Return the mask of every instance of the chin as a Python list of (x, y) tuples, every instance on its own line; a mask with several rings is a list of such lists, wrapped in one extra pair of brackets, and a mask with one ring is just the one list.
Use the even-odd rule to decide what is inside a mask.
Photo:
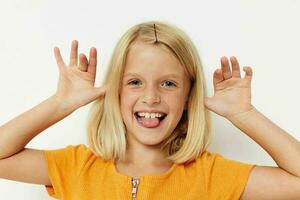
[(161, 137), (160, 135), (160, 137), (156, 135), (152, 135), (147, 137), (148, 136), (142, 135), (144, 136), (135, 136), (135, 139), (140, 143), (144, 145), (151, 146), (155, 146), (159, 145), (163, 142), (166, 137)]

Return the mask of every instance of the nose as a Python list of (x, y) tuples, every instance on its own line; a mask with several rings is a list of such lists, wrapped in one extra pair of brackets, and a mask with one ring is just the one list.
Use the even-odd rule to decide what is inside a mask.
[(155, 104), (160, 103), (161, 99), (159, 93), (155, 87), (151, 86), (150, 86), (146, 88), (145, 87), (143, 98), (143, 103), (145, 103), (149, 105), (151, 105)]

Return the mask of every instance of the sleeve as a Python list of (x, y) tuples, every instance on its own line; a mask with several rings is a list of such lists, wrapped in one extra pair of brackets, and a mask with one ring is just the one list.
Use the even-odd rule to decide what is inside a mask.
[(255, 165), (254, 164), (244, 163), (239, 161), (227, 159), (218, 153), (212, 154), (209, 153), (210, 160), (209, 173), (210, 181), (207, 181), (212, 184), (209, 187), (214, 195), (219, 199), (234, 200), (238, 200), (242, 194), (246, 185), (251, 171)]
[(72, 185), (76, 182), (76, 177), (80, 171), (81, 166), (84, 158), (84, 152), (87, 152), (87, 147), (82, 144), (77, 145), (70, 145), (66, 147), (58, 149), (50, 150), (44, 150), (44, 154), (46, 159), (48, 170), (48, 175), (52, 185), (45, 185), (45, 189), (50, 196), (59, 199), (64, 199), (67, 194), (71, 192)]

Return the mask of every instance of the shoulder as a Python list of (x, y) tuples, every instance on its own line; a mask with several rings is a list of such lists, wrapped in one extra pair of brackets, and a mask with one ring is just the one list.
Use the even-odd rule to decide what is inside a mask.
[(62, 152), (69, 153), (74, 153), (78, 154), (83, 153), (90, 153), (88, 154), (92, 153), (92, 152), (88, 146), (84, 144), (72, 144), (68, 145), (64, 147), (54, 149), (44, 150), (46, 153), (54, 153), (59, 152), (64, 153)]
[(227, 158), (218, 153), (206, 151), (204, 151), (196, 160), (196, 166), (202, 170), (204, 174), (207, 174), (217, 181), (223, 181), (227, 179), (227, 181), (232, 182), (243, 179), (247, 179), (247, 176), (248, 178), (250, 172), (255, 165), (250, 163), (240, 161)]
[(205, 151), (196, 159), (196, 166), (200, 170), (207, 185), (207, 188), (212, 188), (212, 193), (216, 193), (223, 199), (227, 198), (230, 199), (238, 199), (243, 191), (246, 184), (251, 171), (255, 165), (253, 164), (244, 162), (237, 160), (230, 159), (218, 153)]
[(55, 149), (48, 150), (44, 150), (46, 157), (50, 159), (54, 159), (62, 163), (65, 162), (78, 162), (80, 163), (85, 162), (89, 160), (94, 160), (101, 161), (103, 160), (102, 157), (96, 155), (87, 145), (83, 144), (71, 144), (73, 145), (68, 145), (64, 147)]
[(47, 154), (58, 154), (56, 155), (60, 154), (62, 155), (65, 154), (74, 154), (89, 153), (89, 148), (84, 144), (75, 144), (77, 145), (71, 144), (73, 145), (68, 145), (64, 147), (53, 149), (45, 150), (43, 151)]
[(215, 152), (211, 152), (207, 150), (204, 151), (197, 157), (195, 161), (199, 163), (199, 162), (204, 163), (202, 162), (206, 163), (209, 163), (214, 162), (218, 159), (223, 159), (224, 157), (220, 154)]
[(225, 167), (228, 165), (235, 165), (239, 166), (252, 165), (252, 164), (247, 163), (237, 160), (231, 159), (222, 155), (219, 153), (215, 152), (211, 152), (207, 150), (204, 150), (201, 155), (196, 159), (196, 162), (203, 164), (219, 165), (223, 165)]

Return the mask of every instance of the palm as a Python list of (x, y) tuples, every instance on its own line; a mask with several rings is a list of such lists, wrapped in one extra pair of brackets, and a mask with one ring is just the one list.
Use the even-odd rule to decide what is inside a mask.
[(64, 101), (76, 107), (82, 106), (94, 100), (98, 97), (104, 94), (104, 87), (98, 88), (94, 87), (96, 74), (97, 54), (95, 48), (91, 48), (90, 53), (89, 62), (84, 54), (79, 55), (79, 65), (78, 62), (78, 57), (77, 53), (78, 45), (77, 41), (73, 41), (72, 45), (70, 58), (70, 62), (68, 66), (66, 65), (61, 57), (59, 49), (55, 47), (55, 55), (56, 59), (59, 69), (59, 80), (56, 95), (60, 97)]
[(252, 71), (250, 67), (244, 69), (246, 73), (245, 77), (241, 78), (239, 65), (236, 58), (232, 57), (231, 60), (232, 70), (230, 70), (229, 62), (224, 56), (221, 60), (221, 70), (217, 69), (214, 74), (214, 96), (210, 97), (211, 98), (206, 98), (205, 104), (207, 108), (220, 115), (225, 117), (229, 117), (249, 110), (252, 108), (251, 103), (251, 85)]

